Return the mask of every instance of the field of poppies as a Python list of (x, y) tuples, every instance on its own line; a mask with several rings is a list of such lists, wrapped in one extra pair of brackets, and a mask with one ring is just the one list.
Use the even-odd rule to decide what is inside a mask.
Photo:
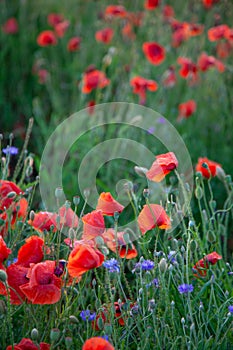
[(1, 110), (0, 141), (1, 162), (0, 167), (0, 350), (84, 350), (217, 349), (230, 350), (233, 346), (233, 185), (232, 179), (233, 79), (233, 30), (232, 26), (233, 4), (228, 0), (136, 0), (108, 1), (80, 0), (56, 1), (2, 0), (1, 5), (0, 106)]

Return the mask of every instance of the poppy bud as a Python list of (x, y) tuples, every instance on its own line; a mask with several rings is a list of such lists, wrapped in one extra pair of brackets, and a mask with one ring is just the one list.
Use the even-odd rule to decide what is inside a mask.
[(190, 245), (190, 249), (193, 253), (194, 252), (197, 250), (198, 246), (196, 241), (195, 240), (191, 240)]
[(7, 273), (3, 270), (1, 268), (0, 273), (0, 281), (4, 283), (7, 281)]
[(72, 315), (71, 316), (70, 314), (69, 319), (71, 322), (72, 323), (77, 323), (78, 325), (79, 322), (76, 316)]
[(181, 321), (181, 323), (184, 325), (185, 324), (185, 320), (182, 316)]
[(216, 201), (213, 200), (209, 202), (210, 207), (214, 210), (216, 209)]
[(165, 273), (167, 269), (167, 262), (165, 258), (162, 258), (159, 263), (158, 266), (161, 273)]
[(226, 176), (226, 175), (223, 169), (221, 168), (223, 167), (217, 166), (216, 169), (216, 175), (221, 181), (225, 181), (224, 180)]
[(215, 242), (216, 241), (216, 237), (214, 233), (215, 232), (209, 231), (207, 233), (207, 240), (211, 243)]
[(60, 330), (56, 328), (52, 329), (50, 332), (50, 336), (51, 342), (55, 343), (59, 340), (60, 336)]
[(62, 188), (61, 187), (57, 187), (55, 190), (55, 197), (58, 198), (62, 198), (62, 197), (64, 193)]
[(110, 324), (106, 324), (105, 323), (104, 328), (105, 333), (109, 335), (112, 334), (112, 326)]
[(33, 328), (31, 332), (31, 337), (33, 341), (36, 341), (38, 339), (39, 333), (37, 329), (35, 328)]
[(172, 299), (171, 306), (172, 307), (176, 306), (175, 305), (175, 303)]
[(199, 185), (195, 190), (195, 195), (198, 200), (200, 200), (203, 196), (203, 191), (201, 187)]
[(35, 217), (35, 212), (32, 210), (31, 209), (29, 216), (30, 220), (33, 221)]
[(97, 325), (100, 330), (102, 330), (104, 326), (104, 321), (102, 317), (99, 317), (97, 320)]

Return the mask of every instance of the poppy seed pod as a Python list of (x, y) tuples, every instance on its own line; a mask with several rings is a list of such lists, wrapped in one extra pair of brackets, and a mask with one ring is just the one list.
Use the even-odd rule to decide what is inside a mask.
[(3, 270), (1, 268), (0, 273), (0, 281), (4, 283), (7, 281), (7, 273)]

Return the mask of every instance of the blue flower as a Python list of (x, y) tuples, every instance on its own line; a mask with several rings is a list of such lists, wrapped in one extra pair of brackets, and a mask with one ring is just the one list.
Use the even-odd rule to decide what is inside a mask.
[(132, 270), (133, 274), (135, 271), (141, 270), (148, 271), (153, 269), (154, 267), (154, 262), (150, 260), (143, 260), (140, 262), (136, 263), (134, 269)]
[(2, 149), (2, 152), (7, 155), (7, 154), (16, 155), (18, 154), (18, 148), (13, 146), (7, 146), (7, 148)]
[(80, 317), (81, 317), (83, 321), (91, 321), (95, 320), (96, 316), (96, 313), (94, 312), (89, 311), (91, 310), (82, 310), (80, 313)]
[(176, 253), (176, 251), (170, 251), (168, 255), (168, 259), (172, 264), (176, 262), (176, 258), (174, 256)]
[(186, 294), (193, 291), (194, 288), (192, 284), (188, 285), (190, 284), (182, 284), (178, 286), (178, 290), (180, 293), (181, 294)]
[(233, 313), (233, 305), (229, 305), (231, 306), (228, 306), (228, 309), (230, 313)]
[(115, 258), (111, 258), (110, 260), (106, 260), (103, 264), (103, 266), (109, 270), (111, 272), (115, 272), (119, 273), (120, 272), (120, 268), (119, 263)]

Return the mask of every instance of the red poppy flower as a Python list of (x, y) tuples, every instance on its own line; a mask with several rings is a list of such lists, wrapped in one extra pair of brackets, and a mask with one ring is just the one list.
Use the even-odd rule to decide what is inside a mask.
[(220, 1), (218, 0), (202, 0), (202, 2), (205, 8), (206, 7), (208, 9), (209, 9), (216, 3)]
[(15, 224), (15, 223), (19, 218), (21, 221), (25, 221), (27, 215), (28, 203), (26, 199), (25, 198), (21, 198), (20, 200), (15, 203), (14, 204), (12, 207), (12, 212), (11, 227), (14, 228)]
[(82, 92), (86, 94), (90, 93), (93, 89), (97, 89), (97, 88), (101, 89), (109, 85), (110, 81), (106, 76), (104, 72), (95, 69), (84, 73), (83, 78), (83, 83)]
[(192, 83), (195, 83), (198, 79), (198, 70), (197, 66), (191, 59), (183, 57), (178, 57), (177, 61), (181, 66), (181, 68), (179, 72), (181, 77), (185, 79), (190, 79)]
[(93, 239), (98, 236), (102, 235), (105, 229), (104, 217), (103, 216), (102, 210), (95, 210), (87, 214), (82, 217), (83, 224), (83, 232), (82, 239), (87, 240), (87, 241)]
[(83, 345), (82, 350), (114, 350), (114, 347), (106, 340), (100, 337), (93, 337), (89, 339), (85, 341), (85, 342)]
[(70, 22), (66, 20), (64, 21), (63, 21), (55, 25), (54, 30), (56, 34), (57, 37), (62, 38), (65, 34), (68, 28), (69, 28)]
[(215, 252), (212, 252), (204, 257), (204, 258), (198, 261), (193, 267), (193, 271), (195, 272), (194, 276), (199, 277), (205, 277), (207, 273), (207, 269), (209, 268), (209, 262), (211, 265), (215, 265), (218, 261), (222, 259), (222, 256)]
[(159, 65), (160, 64), (164, 61), (165, 57), (165, 50), (162, 46), (155, 42), (145, 42), (142, 48), (145, 55), (149, 62), (155, 65)]
[(58, 24), (63, 21), (64, 18), (62, 14), (54, 13), (50, 13), (47, 18), (48, 24), (53, 27), (54, 27)]
[(156, 8), (160, 5), (160, 0), (146, 0), (144, 4), (144, 8), (148, 10), (154, 10)]
[(110, 228), (104, 232), (103, 237), (105, 243), (109, 249), (115, 253), (118, 251), (119, 256), (122, 258), (128, 259), (132, 259), (136, 257), (138, 255), (137, 251), (135, 247), (132, 243), (127, 245), (124, 238), (124, 232), (117, 232), (117, 234), (116, 235), (114, 229)]
[(51, 227), (54, 227), (53, 230), (54, 233), (56, 231), (55, 218), (55, 214), (50, 212), (38, 212), (40, 213), (35, 213), (34, 216), (33, 220), (29, 220), (28, 223), (30, 225), (37, 231), (43, 233), (44, 230), (49, 231), (50, 231)]
[(95, 249), (91, 246), (86, 244), (77, 244), (70, 254), (68, 260), (67, 268), (70, 275), (70, 276), (74, 277), (78, 277), (82, 275), (89, 270), (96, 268), (102, 265), (102, 264), (104, 260), (104, 256), (99, 250)]
[(102, 192), (99, 197), (98, 200), (97, 207), (96, 205), (96, 210), (101, 210), (103, 215), (113, 216), (115, 212), (121, 213), (125, 207), (122, 205), (113, 198), (110, 192)]
[(172, 6), (169, 5), (165, 5), (163, 8), (163, 15), (165, 20), (169, 20), (175, 16), (174, 10)]
[(196, 110), (196, 102), (194, 100), (190, 100), (183, 103), (179, 104), (178, 109), (179, 109), (179, 113), (178, 120), (182, 119), (183, 118), (189, 118)]
[(233, 28), (229, 28), (225, 31), (224, 36), (226, 39), (227, 40), (232, 44), (233, 42)]
[(164, 73), (162, 77), (162, 85), (167, 88), (171, 88), (175, 85), (177, 80), (175, 70), (173, 66), (170, 66)]
[(232, 49), (231, 46), (231, 44), (229, 42), (225, 42), (221, 41), (217, 43), (216, 50), (217, 56), (222, 59), (223, 59), (227, 58), (230, 54)]
[(149, 80), (144, 78), (140, 76), (136, 76), (130, 80), (130, 84), (133, 88), (133, 93), (138, 94), (140, 98), (139, 104), (140, 102), (141, 104), (145, 103), (146, 97), (146, 92), (147, 90), (151, 91), (155, 91), (159, 88), (158, 87), (157, 83), (153, 80)]
[(26, 243), (19, 249), (18, 253), (18, 257), (16, 265), (20, 265), (26, 267), (30, 267), (31, 262), (32, 263), (37, 263), (42, 261), (44, 257), (43, 248), (44, 244), (44, 240), (41, 238), (37, 236), (33, 235), (26, 239)]
[(204, 52), (199, 56), (197, 64), (198, 68), (202, 71), (207, 71), (209, 68), (214, 67), (218, 69), (220, 73), (221, 72), (224, 72), (225, 68), (225, 66), (222, 62), (218, 60), (213, 56), (209, 56)]
[(118, 17), (122, 18), (126, 17), (127, 13), (127, 11), (126, 11), (124, 6), (118, 5), (110, 5), (106, 7), (105, 12), (105, 16), (108, 17)]
[(77, 37), (75, 37), (71, 38), (68, 42), (67, 46), (67, 50), (70, 52), (74, 52), (80, 49), (81, 38)]
[(11, 254), (12, 250), (8, 248), (5, 242), (2, 237), (1, 235), (0, 238), (0, 264), (1, 264), (8, 258), (9, 254)]
[(112, 39), (114, 34), (114, 30), (111, 28), (107, 28), (100, 30), (95, 33), (95, 38), (96, 40), (105, 44), (109, 44), (110, 43)]
[(25, 267), (20, 265), (15, 264), (11, 264), (6, 270), (8, 279), (8, 284), (10, 288), (10, 300), (11, 304), (19, 305), (19, 304), (23, 303), (21, 302), (26, 300), (26, 299), (25, 295), (21, 292), (20, 286), (23, 285), (28, 282), (28, 278), (26, 277), (28, 272), (28, 268)]
[(4, 33), (9, 34), (16, 34), (18, 31), (18, 24), (17, 20), (13, 17), (11, 18), (10, 18), (3, 24), (2, 29)]
[[(14, 345), (14, 350), (46, 350), (50, 350), (50, 345), (47, 343), (42, 342), (39, 344), (39, 348), (38, 349), (38, 345), (34, 344), (32, 340), (28, 338), (23, 338), (20, 342), (20, 343)], [(6, 349), (7, 350), (13, 350), (13, 348), (10, 344)]]
[(53, 31), (49, 30), (45, 30), (38, 35), (37, 40), (38, 45), (43, 47), (48, 46), (52, 46), (57, 44), (57, 40), (55, 35)]
[(220, 25), (213, 27), (208, 30), (208, 37), (209, 41), (213, 41), (211, 42), (217, 41), (224, 38), (225, 37), (225, 33), (229, 30), (229, 27), (227, 25), (223, 24), (221, 25)]
[(9, 208), (11, 204), (15, 201), (15, 197), (8, 197), (9, 193), (11, 192), (15, 192), (17, 196), (18, 195), (23, 193), (23, 192), (16, 184), (10, 181), (4, 180), (0, 180), (0, 210), (4, 211), (4, 210)]
[(48, 80), (49, 76), (49, 72), (45, 69), (39, 69), (37, 73), (38, 79), (39, 84), (45, 84)]
[(156, 156), (156, 159), (153, 163), (150, 169), (147, 171), (146, 176), (149, 180), (153, 181), (158, 182), (162, 181), (166, 175), (170, 173), (172, 170), (176, 169), (178, 165), (178, 161), (174, 153), (173, 152), (169, 152), (167, 153)]
[(48, 304), (53, 304), (59, 301), (61, 296), (61, 279), (54, 274), (56, 265), (55, 261), (46, 260), (46, 261), (38, 263), (32, 266), (29, 270), (27, 275), (29, 278), (29, 282), (20, 286), (20, 289), (29, 301), (30, 301), (34, 304), (41, 304), (39, 305)]
[(159, 205), (155, 204), (150, 204), (150, 206), (148, 205), (144, 205), (143, 208), (138, 217), (138, 224), (141, 231), (143, 235), (148, 231), (156, 227), (158, 227), (161, 229), (167, 229), (171, 228), (171, 224), (170, 219), (163, 208)]
[[(221, 166), (219, 163), (212, 161), (205, 157), (203, 158), (199, 158), (196, 166), (196, 170), (197, 172), (201, 172), (203, 176), (204, 177), (208, 179), (217, 175), (218, 168), (221, 168)], [(202, 165), (205, 163), (207, 166), (207, 167)]]

